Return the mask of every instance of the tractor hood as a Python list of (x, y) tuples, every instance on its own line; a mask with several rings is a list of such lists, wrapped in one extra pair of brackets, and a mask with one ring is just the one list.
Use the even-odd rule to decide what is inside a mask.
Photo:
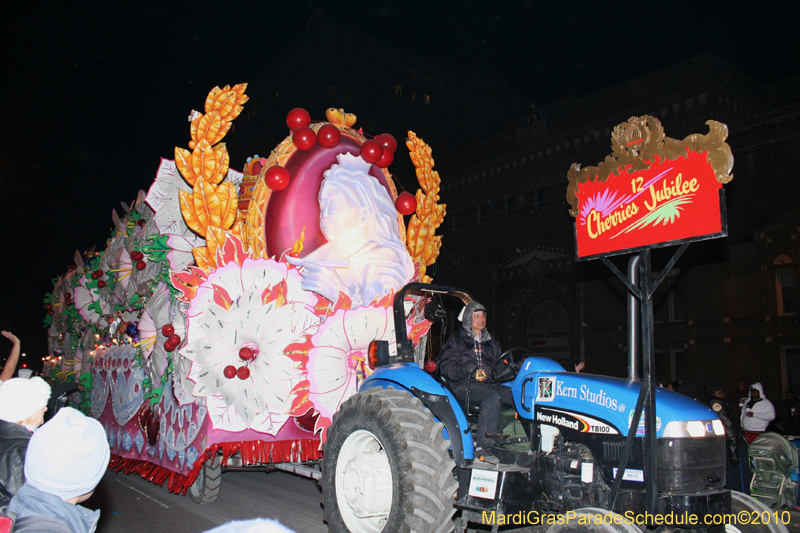
[[(641, 387), (641, 382), (604, 376), (567, 372), (555, 361), (540, 357), (533, 357), (525, 360), (518, 375), (512, 384), (517, 410), (522, 417), (543, 423), (579, 431), (584, 433), (627, 434)], [(705, 435), (691, 435), (700, 436), (718, 434), (721, 427), (718, 421), (713, 427), (711, 422), (719, 418), (710, 408), (681, 394), (661, 388), (656, 388), (656, 415), (657, 437), (665, 436), (665, 428), (672, 422), (666, 436), (671, 437), (686, 437), (686, 421), (703, 421), (701, 425), (690, 425), (696, 434), (698, 426)], [(636, 436), (644, 436), (644, 417), (641, 418)]]

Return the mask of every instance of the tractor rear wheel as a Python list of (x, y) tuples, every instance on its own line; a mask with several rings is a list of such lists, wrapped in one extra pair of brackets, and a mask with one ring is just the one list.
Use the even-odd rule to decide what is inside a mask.
[(325, 444), (321, 484), (324, 504), (329, 530), (335, 533), (400, 533), (417, 532), (448, 533), (453, 530), (454, 498), (457, 485), (453, 475), (454, 462), (449, 456), (450, 442), (442, 436), (443, 427), (416, 397), (404, 390), (371, 388), (353, 396), (341, 405), (328, 430)]

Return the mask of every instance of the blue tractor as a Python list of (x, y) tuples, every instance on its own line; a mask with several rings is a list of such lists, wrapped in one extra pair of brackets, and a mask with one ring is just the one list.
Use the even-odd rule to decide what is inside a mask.
[[(464, 304), (473, 300), (465, 290), (412, 282), (396, 295), (393, 308), (398, 353), (390, 355), (385, 341), (371, 345), (370, 356), (374, 371), (364, 382), (357, 393), (342, 404), (327, 432), (321, 482), (326, 518), (331, 531), (356, 533), (401, 532), (433, 533), (466, 532), (472, 523), (481, 530), (572, 531), (702, 531), (786, 531), (781, 511), (768, 508), (746, 495), (725, 490), (725, 437), (723, 425), (711, 409), (680, 394), (659, 388), (656, 392), (657, 513), (647, 513), (643, 449), (645, 428), (643, 415), (634, 433), (630, 428), (642, 384), (632, 380), (568, 372), (558, 362), (542, 357), (530, 357), (517, 363), (508, 351), (498, 360), (494, 370), (497, 379), (507, 379), (514, 396), (517, 417), (525, 433), (476, 456), (469, 415), (443, 381), (420, 369), (414, 361), (413, 347), (407, 337), (403, 304), (407, 293), (454, 297)], [(741, 511), (755, 518), (744, 524), (730, 515)]]

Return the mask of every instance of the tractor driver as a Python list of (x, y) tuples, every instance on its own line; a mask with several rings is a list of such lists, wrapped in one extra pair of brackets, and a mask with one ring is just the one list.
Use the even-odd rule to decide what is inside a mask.
[(461, 319), (462, 327), (449, 338), (439, 359), (440, 372), (448, 381), (456, 397), (462, 405), (466, 402), (467, 381), (470, 382), (469, 403), (480, 407), (480, 411), (477, 432), (477, 445), (481, 448), (488, 448), (497, 444), (495, 439), (490, 436), (496, 433), (501, 406), (514, 407), (514, 402), (510, 387), (494, 381), (492, 377), (492, 368), (502, 352), (499, 343), (486, 329), (486, 308), (474, 300), (465, 306)]

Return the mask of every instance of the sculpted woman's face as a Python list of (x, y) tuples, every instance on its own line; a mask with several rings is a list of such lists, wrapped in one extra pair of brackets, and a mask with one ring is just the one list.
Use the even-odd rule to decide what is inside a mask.
[(321, 229), (327, 240), (331, 242), (355, 242), (361, 239), (362, 228), (365, 220), (364, 214), (365, 208), (354, 205), (347, 195), (337, 186), (323, 181), (319, 196), (321, 213), (320, 218)]

